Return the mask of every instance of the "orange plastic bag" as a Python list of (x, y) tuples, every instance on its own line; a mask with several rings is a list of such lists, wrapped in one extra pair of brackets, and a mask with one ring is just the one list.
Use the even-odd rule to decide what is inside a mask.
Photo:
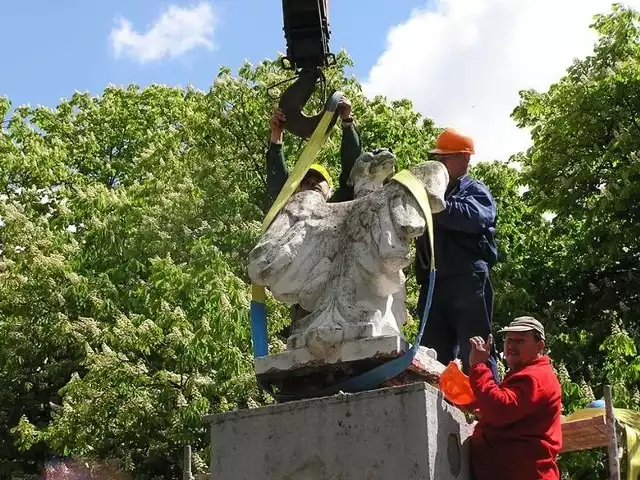
[(440, 388), (446, 399), (455, 405), (464, 407), (470, 405), (475, 402), (475, 397), (471, 388), (468, 376), (461, 371), (457, 363), (452, 361), (448, 365), (443, 372), (439, 382)]

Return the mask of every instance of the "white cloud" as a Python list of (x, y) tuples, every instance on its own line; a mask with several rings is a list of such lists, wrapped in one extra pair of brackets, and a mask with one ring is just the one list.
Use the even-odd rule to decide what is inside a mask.
[[(475, 137), (477, 160), (507, 159), (512, 154), (525, 149), (530, 145), (529, 131), (518, 130), (510, 115), (519, 102), (519, 91), (530, 88), (545, 90), (562, 76), (575, 57), (581, 58), (591, 53), (596, 36), (589, 28), (595, 14), (610, 12), (611, 0), (428, 0), (424, 9), (414, 11), (406, 22), (391, 29), (388, 35), (386, 50), (369, 73), (364, 89), (368, 95), (381, 93), (391, 98), (410, 98), (417, 109), (440, 125), (458, 128)], [(628, 0), (627, 4), (640, 8), (640, 0)]]
[(211, 50), (214, 46), (212, 38), (214, 30), (215, 16), (211, 3), (203, 2), (191, 7), (184, 8), (172, 5), (165, 11), (145, 33), (136, 32), (129, 21), (125, 19), (120, 19), (118, 27), (111, 31), (110, 39), (116, 58), (124, 55), (143, 63), (159, 60), (165, 57), (176, 57), (198, 47), (204, 47)]

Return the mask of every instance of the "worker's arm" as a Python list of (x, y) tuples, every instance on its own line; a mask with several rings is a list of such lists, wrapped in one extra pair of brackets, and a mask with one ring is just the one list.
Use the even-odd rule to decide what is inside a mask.
[(354, 196), (354, 192), (353, 187), (348, 185), (347, 183), (356, 160), (361, 155), (362, 151), (360, 138), (355, 128), (353, 119), (351, 116), (351, 105), (348, 99), (344, 96), (339, 105), (342, 130), (341, 148), (340, 152), (341, 156), (341, 171), (339, 179), (339, 185), (331, 200), (333, 202), (352, 200)]
[(447, 200), (445, 210), (434, 215), (434, 218), (437, 223), (447, 229), (459, 231), (467, 233), (480, 233), (494, 225), (496, 217), (496, 206), (493, 198), (487, 188), (480, 184), (474, 183), (466, 191), (461, 194), (453, 196)]
[(284, 115), (281, 111), (277, 110), (270, 119), (271, 133), (270, 144), (267, 153), (266, 166), (267, 164), (267, 188), (270, 196), (275, 200), (286, 182), (289, 174), (284, 157), (282, 141), (284, 126), (286, 119)]
[(510, 379), (507, 386), (500, 386), (495, 383), (491, 369), (484, 363), (479, 363), (471, 366), (469, 374), (470, 384), (476, 400), (475, 405), (479, 410), (483, 420), (492, 425), (501, 426), (508, 425), (521, 419), (532, 412), (535, 408), (538, 400), (543, 393), (538, 386), (536, 381), (529, 375), (516, 375)]

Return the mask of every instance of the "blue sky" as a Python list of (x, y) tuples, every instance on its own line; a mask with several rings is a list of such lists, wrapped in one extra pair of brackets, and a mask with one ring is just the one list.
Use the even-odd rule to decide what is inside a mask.
[[(506, 159), (530, 145), (530, 132), (518, 129), (510, 115), (519, 102), (519, 91), (531, 88), (544, 90), (560, 79), (574, 59), (589, 55), (596, 38), (589, 28), (594, 14), (610, 12), (612, 0), (329, 0), (332, 52), (345, 48), (355, 62), (354, 74), (360, 79), (367, 95), (382, 94), (391, 99), (407, 98), (413, 101), (414, 108), (440, 125), (456, 127), (475, 139), (477, 160)], [(109, 82), (117, 85), (158, 83), (185, 86), (189, 83), (206, 90), (223, 64), (235, 71), (247, 58), (252, 64), (286, 49), (282, 26), (281, 0), (4, 0), (0, 8), (3, 39), (3, 69), (0, 73), (0, 95), (8, 95), (14, 106), (26, 103), (55, 106), (61, 97), (68, 97), (76, 90), (99, 94)], [(640, 0), (619, 0), (639, 10)]]
[[(123, 54), (116, 58), (110, 36), (112, 30), (119, 27), (121, 18), (126, 19), (134, 31), (144, 35), (171, 5), (187, 9), (202, 3), (198, 0), (128, 0), (91, 1), (83, 0), (22, 0), (2, 2), (4, 50), (3, 55), (4, 72), (0, 75), (0, 95), (7, 95), (15, 106), (26, 103), (54, 106), (61, 97), (68, 97), (76, 90), (99, 94), (108, 83), (146, 85), (154, 82), (172, 85), (185, 85), (190, 82), (200, 88), (207, 88), (222, 64), (235, 69), (242, 64), (245, 58), (252, 62), (275, 56), (277, 51), (285, 51), (280, 0), (214, 0), (210, 2), (214, 20), (212, 40), (215, 47), (197, 46), (179, 56), (141, 63)], [(336, 52), (345, 47), (356, 62), (354, 71), (358, 77), (364, 77), (384, 50), (388, 28), (407, 20), (413, 8), (425, 5), (425, 0), (330, 0), (331, 49)]]

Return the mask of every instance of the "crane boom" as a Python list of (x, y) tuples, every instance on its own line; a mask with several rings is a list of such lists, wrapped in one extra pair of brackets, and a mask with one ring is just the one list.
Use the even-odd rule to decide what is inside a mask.
[(330, 33), (328, 19), (328, 0), (282, 0), (285, 39), (287, 44), (287, 56), (283, 58), (283, 67), (290, 70), (307, 69), (312, 70), (328, 66), (333, 56), (330, 52), (329, 47)]

